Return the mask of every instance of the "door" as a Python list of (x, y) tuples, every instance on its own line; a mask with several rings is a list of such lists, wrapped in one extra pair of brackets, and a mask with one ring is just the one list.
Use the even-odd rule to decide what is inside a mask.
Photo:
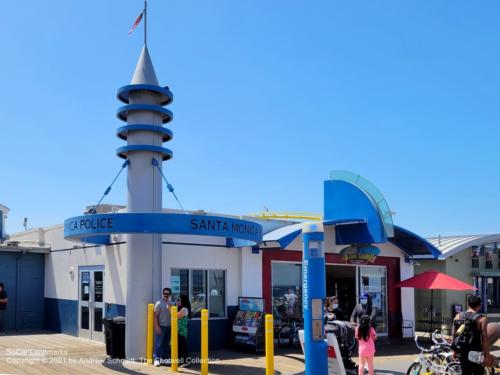
[(339, 306), (344, 315), (344, 319), (349, 319), (355, 306), (356, 306), (358, 300), (357, 298), (356, 287), (357, 267), (350, 265), (332, 265), (328, 264), (326, 267), (326, 284), (327, 296), (336, 296), (339, 302)]
[(97, 341), (104, 342), (103, 328), (104, 306), (104, 266), (97, 266), (95, 267), (80, 267), (79, 272), (79, 336)]
[(5, 327), (7, 330), (28, 329), (43, 329), (44, 323), (44, 267), (45, 255), (36, 253), (28, 254), (0, 251), (0, 282), (5, 283), (5, 290), (8, 295), (8, 302), (5, 313)]
[(18, 277), (17, 272), (17, 260), (20, 254), (10, 253), (0, 253), (0, 282), (5, 283), (5, 290), (8, 296), (8, 301), (4, 317), (5, 329), (9, 330), (16, 329), (17, 305), (17, 291), (18, 285), (17, 281)]
[(359, 293), (368, 293), (371, 297), (373, 306), (377, 309), (376, 323), (377, 333), (382, 336), (386, 336), (388, 333), (387, 318), (387, 284), (386, 266), (359, 266)]

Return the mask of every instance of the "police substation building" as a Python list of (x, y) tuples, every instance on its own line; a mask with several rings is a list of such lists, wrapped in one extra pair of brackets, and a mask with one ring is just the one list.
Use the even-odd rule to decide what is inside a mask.
[[(103, 342), (103, 317), (121, 315), (126, 317), (126, 349), (128, 358), (144, 356), (146, 345), (146, 306), (161, 297), (161, 287), (171, 287), (174, 295), (187, 294), (192, 304), (194, 317), (189, 324), (189, 345), (191, 350), (199, 350), (200, 324), (199, 318), (202, 307), (209, 309), (210, 349), (228, 346), (239, 296), (264, 298), (265, 311), (276, 314), (286, 302), (285, 294), (296, 293), (298, 302), (291, 312), (301, 316), (301, 262), (302, 256), (301, 223), (296, 221), (167, 209), (161, 207), (163, 178), (162, 163), (172, 158), (172, 152), (162, 145), (172, 138), (172, 132), (163, 126), (172, 120), (172, 114), (166, 107), (172, 100), (172, 92), (158, 83), (147, 47), (143, 47), (131, 84), (118, 89), (118, 99), (125, 104), (118, 109), (118, 118), (127, 124), (118, 129), (117, 135), (127, 143), (117, 151), (127, 175), (128, 196), (126, 206), (107, 204), (89, 207), (80, 215), (53, 226), (33, 229), (5, 237), (2, 220), (9, 209), (0, 205), (0, 277), (10, 295), (6, 319), (7, 329), (46, 329)], [(432, 244), (407, 229), (394, 225), (388, 205), (376, 187), (357, 175), (334, 171), (324, 183), (324, 204), (323, 221), (325, 236), (327, 295), (338, 295), (342, 310), (351, 313), (361, 292), (368, 292), (378, 309), (377, 330), (381, 336), (399, 337), (412, 334), (402, 330), (402, 320), (414, 321), (414, 290), (395, 288), (398, 281), (413, 276), (413, 256), (438, 257), (439, 251)]]

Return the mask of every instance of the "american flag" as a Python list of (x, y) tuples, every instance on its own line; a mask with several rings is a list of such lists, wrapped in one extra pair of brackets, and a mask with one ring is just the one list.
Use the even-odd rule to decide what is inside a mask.
[(144, 12), (145, 11), (141, 11), (141, 12), (137, 17), (134, 23), (130, 29), (128, 33), (130, 35), (135, 29), (138, 26), (142, 19)]

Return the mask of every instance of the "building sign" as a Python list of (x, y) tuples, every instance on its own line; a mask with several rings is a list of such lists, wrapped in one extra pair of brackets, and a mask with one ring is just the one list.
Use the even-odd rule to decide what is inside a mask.
[(340, 255), (345, 263), (354, 264), (373, 264), (380, 253), (380, 249), (374, 246), (366, 245), (368, 246), (358, 246), (352, 245), (348, 247), (341, 250)]
[(103, 281), (101, 280), (97, 280), (96, 279), (94, 289), (95, 287), (95, 301), (98, 302), (102, 302), (103, 300)]
[(111, 213), (109, 214), (97, 214), (74, 217), (66, 220), (64, 224), (64, 235), (65, 239), (101, 244), (110, 244), (109, 235), (117, 233), (165, 233), (189, 235), (198, 235), (222, 237), (236, 239), (239, 247), (252, 246), (262, 241), (262, 225), (252, 221), (218, 216), (163, 213)]

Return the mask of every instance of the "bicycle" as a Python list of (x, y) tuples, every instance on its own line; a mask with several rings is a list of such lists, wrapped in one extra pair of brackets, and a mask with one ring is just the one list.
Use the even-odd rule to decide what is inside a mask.
[(461, 375), (461, 369), (460, 365), (453, 357), (451, 353), (451, 349), (448, 342), (447, 342), (435, 332), (433, 334), (433, 341), (436, 343), (429, 349), (425, 349), (418, 344), (418, 336), (415, 334), (415, 344), (420, 351), (421, 351), (417, 359), (410, 366), (407, 371), (407, 375)]
[(292, 346), (295, 348), (299, 348), (301, 347), (299, 335), (299, 330), (303, 329), (303, 321), (296, 319), (290, 319), (284, 322), (278, 333), (278, 342), (280, 346), (285, 347)]

